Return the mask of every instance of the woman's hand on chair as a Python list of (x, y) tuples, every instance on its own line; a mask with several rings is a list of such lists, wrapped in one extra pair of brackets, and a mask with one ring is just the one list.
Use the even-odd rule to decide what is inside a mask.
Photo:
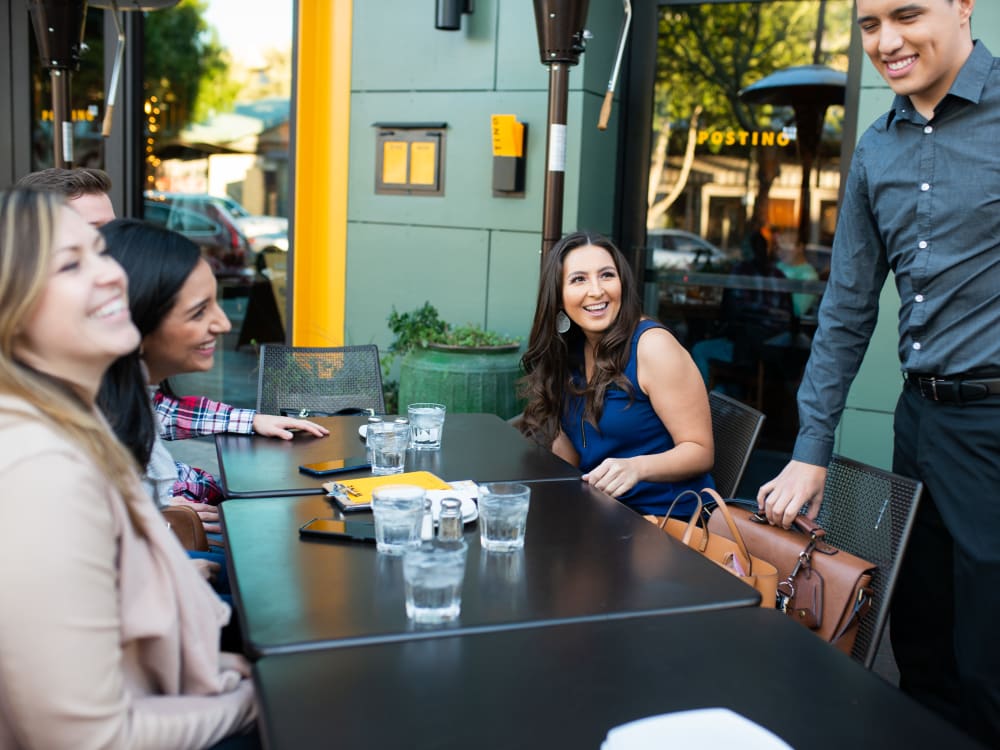
[(583, 475), (582, 479), (597, 489), (617, 498), (629, 491), (641, 478), (637, 469), (635, 458), (607, 458), (589, 472)]
[(190, 560), (200, 575), (208, 582), (213, 582), (221, 569), (221, 565), (217, 562), (205, 559), (195, 558)]
[(173, 505), (185, 505), (195, 510), (202, 521), (206, 532), (218, 534), (221, 533), (221, 527), (219, 521), (219, 512), (217, 507), (203, 503), (193, 502), (183, 497), (175, 496), (169, 501)]
[(266, 437), (276, 437), (286, 440), (292, 439), (294, 432), (299, 431), (308, 433), (318, 437), (323, 437), (329, 434), (329, 430), (323, 426), (307, 420), (283, 416), (262, 414), (258, 413), (253, 420), (253, 428), (255, 433)]
[(250, 662), (241, 654), (222, 651), (219, 655), (219, 662), (220, 670), (230, 670), (238, 672), (243, 678), (248, 678), (252, 675)]

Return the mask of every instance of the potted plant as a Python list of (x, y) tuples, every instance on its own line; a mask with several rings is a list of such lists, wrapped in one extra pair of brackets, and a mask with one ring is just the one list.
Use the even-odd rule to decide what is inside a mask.
[(519, 342), (517, 338), (485, 330), (481, 326), (470, 324), (454, 327), (441, 320), (435, 307), (427, 301), (420, 309), (407, 313), (398, 313), (394, 308), (388, 319), (390, 329), (395, 335), (385, 367), (395, 358), (401, 357), (398, 391), (398, 408), (414, 402), (443, 403), (450, 412), (477, 412), (494, 413), (506, 419), (520, 413), (523, 407), (517, 397), (516, 381), (521, 376)]

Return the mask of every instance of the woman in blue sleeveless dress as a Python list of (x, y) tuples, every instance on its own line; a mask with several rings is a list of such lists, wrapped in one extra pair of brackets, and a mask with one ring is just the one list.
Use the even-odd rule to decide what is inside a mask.
[[(667, 329), (655, 321), (643, 317), (633, 273), (621, 252), (607, 239), (597, 234), (575, 233), (562, 238), (547, 255), (541, 273), (536, 314), (523, 362), (526, 373), (521, 385), (528, 401), (520, 428), (525, 434), (584, 471), (584, 480), (640, 513), (663, 515), (681, 491), (713, 486), (709, 475), (715, 454), (706, 388), (690, 356)], [(694, 511), (693, 499), (679, 500), (673, 514), (684, 517)]]

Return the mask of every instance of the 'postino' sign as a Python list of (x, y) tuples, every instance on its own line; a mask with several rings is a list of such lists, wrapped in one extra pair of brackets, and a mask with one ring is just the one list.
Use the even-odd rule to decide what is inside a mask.
[(773, 146), (786, 147), (792, 142), (792, 138), (787, 131), (756, 131), (734, 130), (699, 130), (697, 136), (697, 145), (711, 144), (717, 146), (733, 146), (738, 144), (742, 146)]

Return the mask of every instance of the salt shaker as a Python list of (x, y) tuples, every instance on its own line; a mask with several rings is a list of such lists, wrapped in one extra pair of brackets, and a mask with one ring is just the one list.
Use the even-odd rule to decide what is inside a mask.
[(434, 537), (434, 525), (432, 507), (432, 500), (429, 498), (425, 498), (424, 513), (421, 526), (421, 531), (420, 536), (422, 541), (432, 541)]
[[(407, 417), (398, 417), (393, 420), (396, 424), (404, 424), (408, 425), (409, 421)], [(412, 428), (411, 431), (410, 438), (406, 448), (412, 448), (413, 442)]]
[(374, 461), (370, 438), (371, 426), (374, 424), (378, 424), (383, 421), (381, 417), (372, 415), (367, 418), (367, 426), (365, 435), (366, 439), (366, 454), (368, 463), (373, 465)]
[(441, 502), (438, 524), (438, 540), (445, 542), (454, 542), (463, 540), (463, 521), (460, 500), (453, 498), (443, 498)]

